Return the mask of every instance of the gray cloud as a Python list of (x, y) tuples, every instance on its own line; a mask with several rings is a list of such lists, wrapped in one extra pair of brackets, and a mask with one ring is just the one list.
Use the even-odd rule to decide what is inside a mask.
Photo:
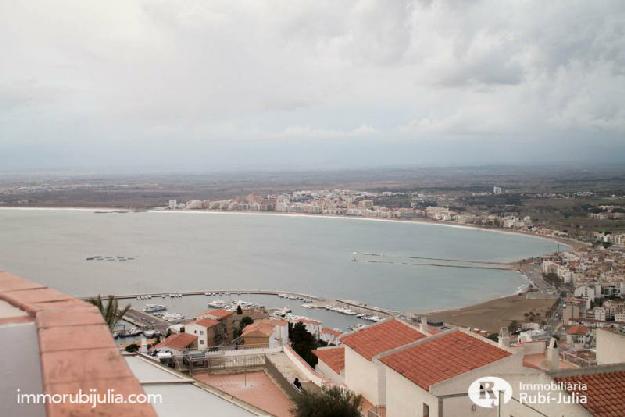
[[(400, 156), (388, 150), (389, 143), (424, 153), (436, 142), (482, 143), (495, 140), (504, 150), (506, 141), (530, 140), (554, 150), (576, 138), (570, 157), (589, 155), (580, 144), (585, 140), (616, 147), (625, 135), (625, 4), (621, 1), (464, 1), (446, 0), (385, 2), (369, 0), (338, 1), (202, 1), (198, 0), (85, 2), (78, 0), (42, 0), (35, 3), (0, 0), (0, 156), (0, 164), (13, 167), (56, 166), (114, 164), (122, 160), (156, 166), (160, 157), (178, 155), (171, 163), (180, 169), (190, 164), (189, 154), (202, 155), (206, 163), (229, 167), (218, 153), (231, 155), (231, 167), (288, 161), (304, 146), (334, 151), (346, 167), (364, 163), (363, 150), (356, 159), (349, 147), (358, 146), (371, 152), (371, 160), (388, 151), (387, 163), (410, 163), (410, 153)], [(272, 150), (262, 162), (242, 150), (243, 145)], [(328, 159), (311, 160), (312, 167)], [(478, 160), (467, 153), (468, 163)]]

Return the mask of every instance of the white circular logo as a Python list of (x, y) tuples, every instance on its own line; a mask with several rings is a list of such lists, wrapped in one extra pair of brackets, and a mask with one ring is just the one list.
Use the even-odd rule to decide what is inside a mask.
[(488, 376), (476, 379), (469, 387), (468, 392), (469, 397), (473, 403), (480, 407), (489, 408), (496, 407), (499, 403), (499, 398), (501, 394), (503, 397), (503, 403), (507, 403), (512, 398), (512, 387), (508, 382), (501, 378)]

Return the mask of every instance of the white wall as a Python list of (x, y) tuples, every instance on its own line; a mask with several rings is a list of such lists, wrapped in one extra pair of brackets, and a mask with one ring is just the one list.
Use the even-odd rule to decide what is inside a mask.
[(338, 374), (324, 362), (320, 359), (314, 369), (331, 381), (335, 384), (339, 385), (343, 385), (345, 382), (344, 374), (344, 370), (339, 374)]
[(198, 350), (206, 350), (208, 346), (208, 331), (205, 327), (195, 324), (185, 324), (185, 332), (192, 335), (197, 336), (198, 340), (197, 341), (197, 346)]
[(625, 335), (621, 334), (616, 334), (609, 330), (597, 328), (596, 332), (597, 338), (597, 365), (607, 364), (624, 363), (625, 361)]
[(429, 413), (430, 417), (438, 417), (438, 399), (390, 368), (385, 367), (387, 387), (386, 398), (386, 417), (423, 417), (423, 404), (429, 404)]
[(384, 369), (382, 369), (383, 365), (374, 363), (363, 357), (348, 346), (345, 346), (345, 383), (348, 388), (353, 391), (364, 396), (370, 402), (374, 405), (384, 405), (385, 377)]

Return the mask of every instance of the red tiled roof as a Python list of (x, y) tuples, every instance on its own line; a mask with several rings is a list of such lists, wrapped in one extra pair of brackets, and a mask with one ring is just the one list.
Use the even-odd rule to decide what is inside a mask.
[(242, 332), (242, 336), (248, 336), (256, 334), (268, 337), (272, 335), (274, 326), (269, 325), (260, 323), (259, 325), (255, 323), (245, 327)]
[(197, 320), (187, 323), (190, 324), (195, 324), (208, 328), (214, 327), (220, 323), (219, 321), (208, 318), (205, 318)]
[(205, 312), (198, 316), (199, 317), (211, 317), (217, 320), (220, 320), (228, 317), (232, 315), (234, 313), (233, 312), (222, 309), (215, 309), (213, 310), (209, 310)]
[(318, 359), (328, 365), (332, 370), (339, 375), (344, 368), (344, 347), (340, 346), (342, 347), (337, 347), (325, 349), (319, 349), (311, 351), (318, 357)]
[(581, 404), (595, 417), (621, 417), (625, 416), (625, 371), (610, 372), (581, 375), (577, 375), (562, 377), (554, 377), (555, 381), (557, 382), (586, 384), (587, 390), (574, 391), (581, 396), (585, 395), (587, 400), (587, 404)]
[(392, 319), (359, 330), (350, 334), (345, 335), (341, 338), (341, 342), (345, 345), (351, 348), (362, 356), (369, 360), (378, 354), (418, 340), (427, 336), (414, 328), (396, 319)]
[(584, 326), (580, 325), (576, 325), (569, 327), (567, 330), (567, 334), (570, 335), (576, 335), (583, 336), (587, 334), (588, 332), (588, 328)]
[(159, 348), (168, 347), (173, 349), (182, 350), (186, 348), (192, 344), (196, 341), (197, 337), (188, 333), (178, 333), (168, 337), (154, 348)]
[(333, 336), (338, 337), (342, 335), (342, 332), (339, 331), (332, 328), (324, 327), (321, 329), (321, 333), (329, 334)]
[[(50, 394), (76, 394), (79, 389), (86, 392), (93, 388), (103, 393), (111, 389), (118, 394), (144, 394), (143, 389), (128, 367), (127, 363), (121, 356), (109, 330), (99, 312), (93, 305), (44, 286), (5, 272), (0, 272), (0, 299), (20, 308), (27, 312), (37, 327), (39, 339), (39, 348), (42, 376), (43, 392)], [(150, 404), (123, 404), (111, 402), (97, 405), (98, 416), (105, 417), (121, 416), (136, 417), (156, 417), (154, 410)], [(89, 403), (82, 404), (62, 402), (46, 404), (46, 416), (51, 417), (93, 415), (94, 410)]]
[(444, 381), (511, 355), (511, 353), (483, 340), (477, 336), (473, 336), (457, 330), (423, 341), (413, 346), (382, 357), (380, 361), (427, 391), (431, 385)]

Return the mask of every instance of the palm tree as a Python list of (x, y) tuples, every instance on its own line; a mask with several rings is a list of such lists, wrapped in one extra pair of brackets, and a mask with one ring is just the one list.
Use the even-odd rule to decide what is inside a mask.
[(360, 407), (364, 398), (348, 390), (337, 387), (327, 388), (323, 387), (321, 392), (315, 392), (304, 390), (294, 398), (296, 406), (294, 410), (295, 417), (361, 417)]
[(131, 307), (130, 305), (126, 305), (121, 311), (118, 307), (118, 303), (117, 299), (113, 295), (109, 295), (105, 303), (100, 295), (88, 299), (87, 301), (97, 307), (104, 319), (110, 329), (113, 330), (120, 319), (128, 312)]

